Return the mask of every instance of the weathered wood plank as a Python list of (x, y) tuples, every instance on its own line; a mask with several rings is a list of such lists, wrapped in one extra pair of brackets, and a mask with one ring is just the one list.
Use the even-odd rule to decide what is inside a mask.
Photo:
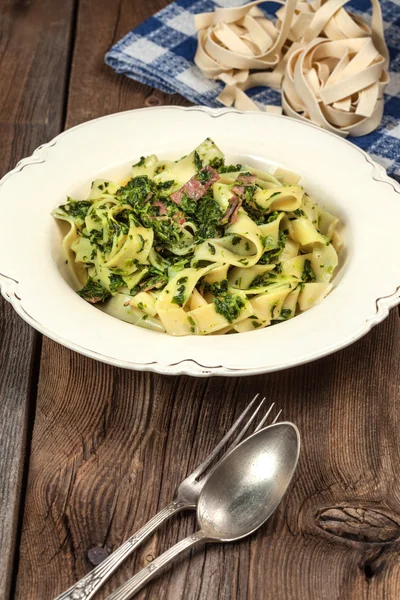
[[(61, 130), (65, 79), (73, 1), (55, 2), (49, 0), (26, 2), (0, 0), (0, 71), (1, 75), (0, 96), (0, 177), (17, 163), (19, 159), (30, 154), (40, 143), (52, 137)], [(20, 495), (27, 440), (28, 418), (33, 416), (30, 411), (30, 399), (35, 400), (37, 377), (35, 359), (40, 347), (40, 337), (19, 318), (4, 298), (0, 299), (0, 478), (0, 598), (7, 598), (10, 590), (19, 512)]]
[[(170, 499), (180, 480), (206, 455), (255, 391), (264, 392), (284, 410), (285, 417), (297, 422), (303, 437), (303, 451), (293, 488), (273, 519), (249, 541), (200, 550), (185, 558), (138, 597), (144, 598), (199, 599), (248, 599), (395, 598), (400, 588), (398, 541), (400, 517), (399, 460), (399, 367), (397, 356), (399, 351), (398, 318), (396, 310), (389, 319), (353, 347), (311, 365), (274, 375), (237, 380), (213, 379), (208, 381), (132, 373), (97, 364), (46, 341), (42, 367), (21, 560), (18, 598), (49, 598), (89, 570), (88, 551), (97, 545), (111, 551)], [(177, 518), (150, 540), (104, 590), (103, 599), (114, 585), (195, 528), (194, 517)], [(388, 541), (382, 536), (382, 527), (373, 526), (378, 519), (390, 524)], [(334, 506), (337, 512), (323, 514)]]
[(131, 29), (168, 4), (165, 0), (150, 0), (143, 2), (136, 0), (118, 0), (114, 2), (86, 0), (80, 0), (77, 34), (67, 115), (67, 128), (90, 119), (118, 111), (165, 104), (190, 105), (187, 101), (178, 95), (169, 95), (124, 77), (116, 75), (113, 70), (104, 63), (104, 56), (109, 48)]
[[(314, 600), (394, 598), (400, 595), (400, 562), (398, 556), (398, 527), (400, 522), (399, 365), (400, 336), (398, 312), (393, 310), (391, 317), (352, 347), (318, 362), (285, 372), (250, 378), (200, 380), (127, 372), (83, 358), (50, 341), (44, 340), (39, 388), (16, 598), (49, 600), (89, 570), (88, 552), (97, 546), (111, 551), (171, 499), (180, 480), (208, 453), (257, 390), (283, 408), (285, 417), (297, 423), (304, 441), (299, 467), (290, 493), (272, 519), (255, 535), (236, 544), (215, 546), (197, 550), (176, 562), (175, 566), (137, 596), (142, 599), (189, 600)], [(105, 51), (120, 35), (164, 5), (162, 0), (145, 2), (81, 0), (67, 119), (68, 126), (114, 111), (143, 106), (149, 96), (170, 104), (171, 98), (113, 74), (102, 62)], [(98, 596), (105, 599), (113, 587), (179, 539), (195, 529), (194, 514), (175, 518), (134, 555)]]

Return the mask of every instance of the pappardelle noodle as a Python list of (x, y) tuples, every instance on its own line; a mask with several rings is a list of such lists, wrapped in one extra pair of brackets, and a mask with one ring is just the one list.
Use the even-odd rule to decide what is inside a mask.
[(133, 324), (174, 335), (215, 334), (251, 331), (287, 320), (317, 304), (328, 294), (342, 243), (337, 229), (338, 219), (317, 205), (299, 184), (300, 176), (280, 168), (273, 175), (242, 164), (228, 165), (221, 150), (208, 138), (188, 155), (176, 161), (159, 161), (155, 155), (143, 157), (132, 168), (131, 178), (123, 186), (103, 179), (92, 182), (90, 196), (85, 200), (68, 199), (67, 203), (53, 211), (54, 217), (69, 222), (70, 228), (63, 241), (65, 255), (81, 287), (77, 294), (107, 313)]

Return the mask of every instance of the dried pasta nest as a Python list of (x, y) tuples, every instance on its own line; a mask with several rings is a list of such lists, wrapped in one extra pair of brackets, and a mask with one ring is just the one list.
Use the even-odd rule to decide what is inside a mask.
[(343, 137), (364, 135), (374, 130), (380, 123), (383, 113), (383, 94), (388, 81), (388, 53), (384, 38), (382, 17), (379, 0), (372, 0), (371, 26), (343, 8), (349, 0), (313, 0), (309, 2), (289, 0), (276, 12), (276, 24), (267, 18), (258, 5), (267, 3), (263, 0), (258, 0), (237, 8), (218, 8), (213, 12), (196, 15), (195, 19), (198, 32), (198, 47), (194, 61), (206, 77), (221, 80), (226, 86), (217, 98), (222, 104), (244, 110), (266, 110), (270, 112), (282, 112), (280, 107), (262, 106), (247, 95), (245, 91), (256, 86), (267, 86), (282, 90), (282, 109), (287, 115), (316, 124)]

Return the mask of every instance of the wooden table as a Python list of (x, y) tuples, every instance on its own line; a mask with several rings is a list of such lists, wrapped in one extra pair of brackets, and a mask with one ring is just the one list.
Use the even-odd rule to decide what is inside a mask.
[[(109, 553), (170, 500), (179, 482), (208, 453), (257, 390), (278, 404), (301, 431), (303, 446), (299, 465), (291, 490), (272, 519), (251, 538), (232, 545), (210, 545), (185, 556), (137, 597), (142, 599), (191, 600), (293, 600), (394, 599), (400, 597), (400, 371), (399, 367), (400, 327), (398, 310), (354, 346), (310, 365), (270, 375), (239, 379), (171, 377), (125, 371), (86, 359), (37, 334), (20, 319), (6, 302), (1, 300), (0, 407), (0, 599), (49, 600), (82, 576), (96, 563), (94, 547)], [(185, 103), (180, 97), (165, 95), (115, 74), (102, 63), (106, 50), (131, 28), (164, 6), (165, 0), (0, 0), (0, 170), (2, 175), (20, 159), (65, 128), (99, 116), (136, 107)], [(98, 598), (105, 598), (115, 586), (195, 528), (195, 517), (191, 512), (162, 527), (110, 581)]]

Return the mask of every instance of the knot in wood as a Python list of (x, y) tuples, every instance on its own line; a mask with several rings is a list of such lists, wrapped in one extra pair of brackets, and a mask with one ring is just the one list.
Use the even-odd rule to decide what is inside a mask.
[(152, 107), (153, 106), (157, 106), (161, 105), (161, 101), (156, 95), (152, 94), (145, 100), (145, 105), (148, 106)]
[(317, 516), (317, 526), (329, 533), (338, 537), (362, 543), (387, 543), (396, 540), (400, 537), (400, 526), (396, 519), (376, 509), (368, 508), (345, 506), (337, 506), (328, 508), (321, 510)]

